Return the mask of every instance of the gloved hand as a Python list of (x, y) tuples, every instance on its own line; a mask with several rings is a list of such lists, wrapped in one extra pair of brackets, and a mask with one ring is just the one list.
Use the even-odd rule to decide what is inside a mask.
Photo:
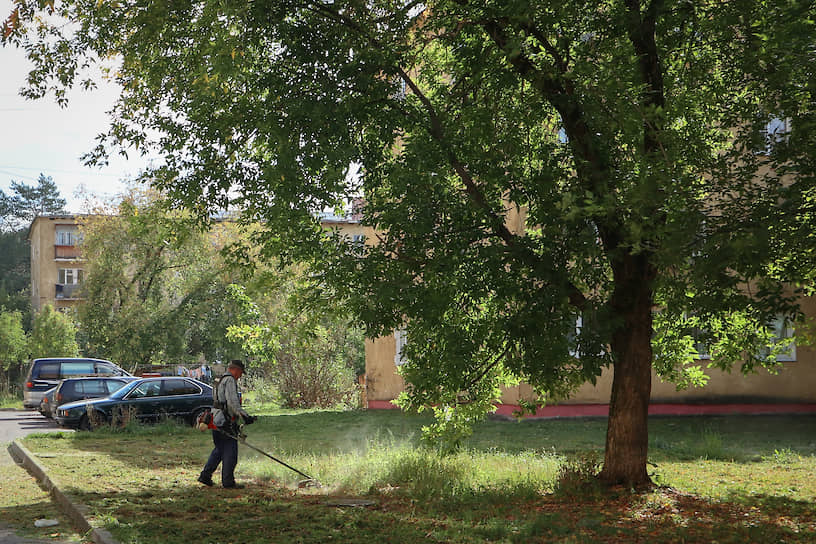
[(255, 422), (258, 419), (254, 416), (248, 415), (243, 418), (244, 424), (249, 425)]

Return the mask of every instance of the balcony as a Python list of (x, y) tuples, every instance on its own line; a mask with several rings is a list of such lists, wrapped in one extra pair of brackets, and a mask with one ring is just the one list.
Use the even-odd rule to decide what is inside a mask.
[(77, 299), (81, 298), (80, 293), (81, 284), (55, 284), (55, 299)]
[(79, 259), (81, 256), (80, 251), (78, 247), (73, 245), (55, 245), (55, 259), (72, 260)]

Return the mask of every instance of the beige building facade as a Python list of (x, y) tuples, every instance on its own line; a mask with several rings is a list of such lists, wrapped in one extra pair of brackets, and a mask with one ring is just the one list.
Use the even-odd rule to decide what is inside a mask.
[(79, 216), (68, 214), (38, 216), (32, 223), (28, 233), (31, 255), (31, 299), (32, 309), (37, 313), (47, 304), (51, 304), (56, 310), (66, 311), (74, 308), (80, 302), (80, 287), (84, 278), (84, 263), (79, 250)]
[[(745, 403), (784, 404), (816, 403), (816, 354), (811, 347), (797, 346), (793, 360), (782, 362), (780, 371), (775, 375), (761, 368), (756, 373), (745, 376), (736, 368), (730, 373), (714, 369), (704, 369), (710, 380), (705, 387), (678, 391), (673, 383), (664, 381), (653, 372), (651, 399), (652, 403), (661, 404), (687, 403), (696, 404), (740, 404)], [(400, 334), (366, 341), (366, 376), (368, 407), (373, 408), (393, 408), (392, 402), (405, 388), (405, 383), (399, 372), (399, 358), (397, 348)], [(612, 370), (606, 368), (594, 386), (588, 383), (580, 387), (572, 397), (559, 405), (608, 404), (611, 394)], [(530, 385), (522, 385), (506, 389), (501, 399), (501, 403), (512, 410), (519, 405), (520, 400), (535, 401), (535, 396)], [(705, 366), (707, 361), (701, 360), (701, 364)]]
[[(706, 386), (678, 391), (675, 384), (664, 381), (653, 372), (652, 381), (651, 401), (655, 404), (723, 405), (746, 404), (786, 405), (795, 404), (812, 404), (816, 407), (816, 349), (802, 345), (793, 347), (786, 356), (780, 357), (781, 369), (775, 375), (761, 368), (755, 373), (744, 375), (735, 367), (731, 373), (707, 367), (708, 359), (698, 361), (710, 379)], [(407, 386), (398, 370), (402, 362), (400, 352), (405, 339), (400, 330), (392, 335), (367, 341), (365, 346), (366, 364), (366, 394), (369, 408), (394, 408), (393, 401)], [(562, 401), (558, 405), (607, 405), (610, 399), (613, 371), (607, 367), (594, 385), (585, 383), (568, 400)], [(498, 412), (508, 414), (517, 409), (521, 400), (533, 402), (536, 398), (530, 385), (522, 385), (504, 390)], [(507, 227), (516, 234), (524, 229), (524, 211), (511, 209), (507, 215)], [(802, 300), (803, 309), (809, 320), (816, 317), (816, 298)]]

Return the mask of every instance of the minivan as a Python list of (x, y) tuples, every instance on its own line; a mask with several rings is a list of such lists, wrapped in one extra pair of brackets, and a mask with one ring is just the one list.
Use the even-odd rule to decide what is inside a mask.
[(26, 409), (38, 408), (45, 391), (59, 384), (62, 379), (86, 376), (131, 376), (130, 374), (110, 361), (90, 358), (41, 358), (33, 360), (24, 385), (24, 399), (23, 404)]

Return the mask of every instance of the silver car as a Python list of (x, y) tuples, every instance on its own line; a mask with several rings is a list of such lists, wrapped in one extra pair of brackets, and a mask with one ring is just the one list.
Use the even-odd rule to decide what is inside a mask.
[(30, 409), (39, 408), (45, 391), (56, 386), (64, 379), (85, 376), (131, 376), (129, 373), (107, 360), (87, 358), (40, 358), (33, 360), (23, 387), (24, 394), (23, 404), (25, 408)]

